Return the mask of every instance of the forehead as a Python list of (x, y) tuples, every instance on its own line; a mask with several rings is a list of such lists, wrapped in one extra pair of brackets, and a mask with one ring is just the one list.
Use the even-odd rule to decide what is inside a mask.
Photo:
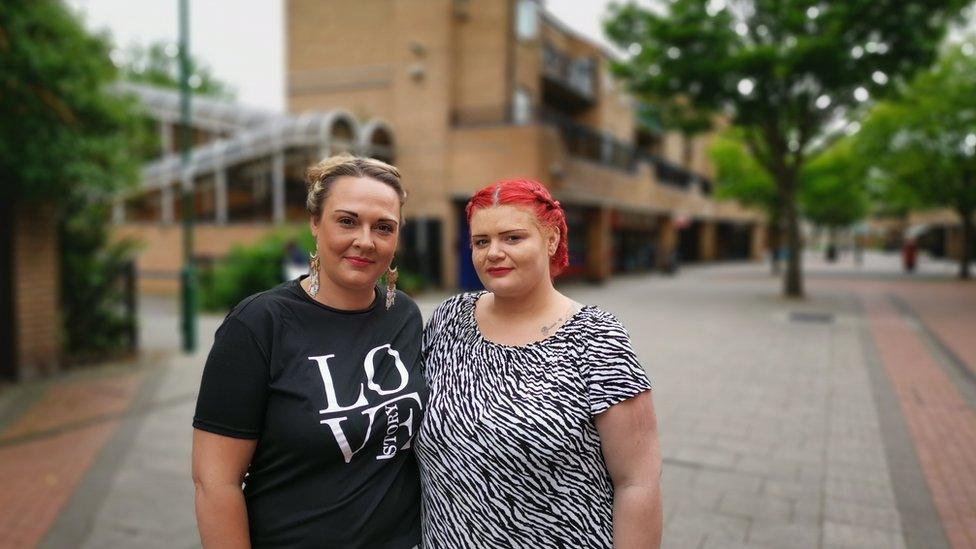
[(396, 220), (399, 216), (400, 205), (399, 197), (394, 189), (385, 183), (366, 177), (340, 177), (332, 184), (324, 204), (325, 213), (330, 213), (337, 209), (347, 210), (362, 215), (374, 214), (378, 217), (389, 217)]
[(499, 205), (478, 209), (473, 212), (470, 224), (472, 234), (487, 232), (498, 232), (522, 229), (539, 229), (539, 224), (534, 212), (525, 207), (510, 205)]

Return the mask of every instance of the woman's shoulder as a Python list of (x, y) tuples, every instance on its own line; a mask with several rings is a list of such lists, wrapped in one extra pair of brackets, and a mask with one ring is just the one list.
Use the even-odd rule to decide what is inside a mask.
[(618, 318), (612, 313), (594, 305), (584, 305), (579, 313), (575, 324), (578, 331), (582, 333), (585, 337), (592, 337), (596, 338), (616, 335), (620, 333), (627, 335), (626, 329)]
[(435, 308), (434, 317), (440, 313), (449, 315), (463, 310), (471, 305), (484, 291), (473, 291), (460, 293), (449, 297), (445, 299)]
[(243, 299), (229, 311), (224, 320), (225, 324), (231, 321), (240, 321), (254, 331), (262, 331), (267, 325), (277, 323), (280, 314), (287, 308), (283, 306), (288, 300), (295, 299), (293, 292), (289, 287), (290, 284), (297, 284), (293, 281), (289, 281), (272, 288), (255, 293)]
[(440, 302), (434, 309), (429, 320), (428, 325), (428, 329), (437, 329), (442, 325), (448, 322), (459, 318), (463, 318), (463, 314), (472, 304), (482, 292), (475, 292), (460, 293), (449, 297)]

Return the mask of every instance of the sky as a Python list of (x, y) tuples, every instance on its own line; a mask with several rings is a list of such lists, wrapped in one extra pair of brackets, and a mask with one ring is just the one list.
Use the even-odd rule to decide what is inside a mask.
[[(191, 24), (190, 51), (208, 67), (216, 78), (231, 85), (239, 103), (277, 111), (284, 110), (284, 65), (283, 0), (194, 0), (189, 3)], [(133, 44), (146, 45), (159, 41), (176, 42), (178, 35), (178, 0), (66, 0), (67, 4), (81, 13), (87, 27), (96, 31), (108, 30), (117, 45), (123, 49)], [(611, 0), (546, 0), (547, 9), (569, 27), (601, 44), (606, 45), (600, 29), (600, 19)]]

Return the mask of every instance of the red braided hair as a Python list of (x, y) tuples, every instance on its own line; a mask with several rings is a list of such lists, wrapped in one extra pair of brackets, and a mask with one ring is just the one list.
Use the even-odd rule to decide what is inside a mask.
[(550, 276), (556, 278), (568, 264), (568, 229), (564, 211), (559, 202), (553, 199), (547, 188), (538, 182), (531, 180), (517, 179), (513, 180), (503, 180), (487, 186), (476, 192), (468, 202), (465, 211), (469, 226), (474, 210), (500, 205), (524, 206), (529, 208), (542, 226), (554, 228), (559, 232), (559, 242), (555, 252), (550, 259)]

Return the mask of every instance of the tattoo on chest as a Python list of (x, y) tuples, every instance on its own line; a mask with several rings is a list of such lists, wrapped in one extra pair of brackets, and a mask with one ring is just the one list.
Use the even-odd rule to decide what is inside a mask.
[(543, 336), (547, 336), (554, 332), (574, 315), (581, 308), (574, 302), (566, 312), (550, 324), (544, 325), (541, 328), (541, 333)]

